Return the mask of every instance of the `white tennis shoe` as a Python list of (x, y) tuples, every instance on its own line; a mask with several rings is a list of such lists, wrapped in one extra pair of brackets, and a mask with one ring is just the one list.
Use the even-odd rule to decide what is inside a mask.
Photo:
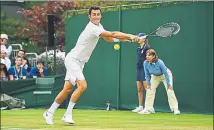
[(143, 109), (142, 111), (138, 112), (138, 114), (151, 114), (155, 113), (155, 109), (153, 107), (152, 110)]
[(46, 110), (43, 114), (43, 116), (45, 120), (48, 125), (53, 125), (54, 124), (53, 121), (53, 114), (47, 111)]
[(133, 112), (139, 112), (143, 110), (143, 107), (137, 107), (133, 110), (131, 111)]
[(174, 114), (176, 115), (180, 115), (180, 111), (178, 110), (174, 110)]
[(74, 124), (75, 123), (73, 119), (71, 114), (65, 114), (62, 118), (61, 120), (65, 122), (70, 124)]

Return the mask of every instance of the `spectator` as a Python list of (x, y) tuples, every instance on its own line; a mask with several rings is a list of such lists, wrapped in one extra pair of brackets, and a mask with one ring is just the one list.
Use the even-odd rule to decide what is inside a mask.
[[(25, 54), (26, 54), (26, 51), (24, 50), (23, 49), (19, 50), (18, 55), (19, 57), (21, 57), (22, 59), (24, 59), (22, 65), (25, 65), (25, 68), (27, 66), (27, 69), (26, 68), (25, 69), (27, 70), (28, 74), (30, 71), (31, 66), (30, 63), (27, 57), (26, 56)], [(13, 61), (12, 61), (12, 65), (15, 65), (15, 59), (13, 59)], [(26, 65), (25, 65), (26, 64)]]
[(12, 46), (7, 44), (8, 39), (8, 35), (6, 34), (1, 34), (1, 51), (2, 49), (6, 51), (7, 56), (9, 59), (12, 52)]
[(28, 61), (29, 60), (25, 57), (22, 58), (22, 63), (21, 67), (25, 68), (27, 71), (27, 76), (28, 74), (29, 73), (31, 68), (30, 67), (27, 63)]
[(8, 69), (9, 75), (9, 79), (12, 80), (17, 80), (26, 79), (26, 69), (22, 67), (21, 66), (22, 62), (22, 58), (19, 56), (17, 56), (15, 62), (15, 66), (10, 67), (9, 71)]
[(8, 73), (7, 68), (5, 62), (5, 60), (3, 59), (1, 59), (0, 66), (0, 81), (8, 81)]
[(40, 61), (37, 62), (37, 66), (33, 67), (32, 68), (29, 75), (29, 78), (34, 78), (47, 76), (48, 74), (48, 70), (45, 66), (44, 68), (44, 62), (40, 60)]
[(11, 66), (11, 60), (5, 55), (7, 55), (5, 50), (1, 49), (1, 59), (4, 59), (5, 60), (5, 64), (8, 71)]

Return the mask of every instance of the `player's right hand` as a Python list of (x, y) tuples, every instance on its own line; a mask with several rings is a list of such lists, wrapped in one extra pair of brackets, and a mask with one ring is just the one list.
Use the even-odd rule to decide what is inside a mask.
[(134, 42), (139, 42), (140, 38), (139, 37), (135, 35), (131, 35), (130, 38), (131, 41)]

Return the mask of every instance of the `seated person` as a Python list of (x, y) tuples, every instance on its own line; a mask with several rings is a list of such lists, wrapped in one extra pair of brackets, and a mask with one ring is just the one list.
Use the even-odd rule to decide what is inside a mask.
[[(25, 68), (27, 70), (28, 73), (30, 72), (31, 65), (26, 55), (26, 51), (22, 49), (22, 50), (19, 50), (18, 55), (19, 56), (24, 59), (22, 61), (24, 62), (22, 64), (24, 64), (25, 65), (26, 64), (27, 65), (27, 68)], [(15, 65), (15, 59), (13, 59), (11, 62), (12, 62), (11, 64), (13, 65)], [(25, 67), (26, 67), (26, 66)]]
[(1, 40), (1, 47), (0, 48), (6, 51), (6, 55), (7, 53), (6, 57), (10, 58), (12, 51), (12, 46), (8, 44), (8, 35), (6, 34), (1, 34), (0, 38)]
[(22, 62), (22, 58), (19, 56), (17, 56), (15, 60), (15, 66), (10, 67), (10, 69), (8, 71), (9, 75), (9, 79), (12, 80), (17, 80), (26, 79), (26, 69), (22, 67), (21, 66)]
[(5, 60), (3, 59), (1, 59), (0, 66), (0, 81), (8, 81), (8, 75), (9, 77), (8, 73), (7, 68), (5, 64)]
[(30, 73), (28, 77), (31, 78), (33, 77), (34, 78), (47, 76), (48, 74), (48, 70), (45, 66), (44, 68), (44, 62), (40, 60), (40, 61), (37, 62), (37, 66), (31, 68), (31, 69)]
[(8, 58), (5, 50), (1, 48), (1, 59), (4, 59), (6, 67), (7, 67), (7, 69), (8, 71), (11, 66), (11, 60)]
[(31, 69), (29, 65), (28, 59), (25, 57), (22, 58), (22, 63), (21, 67), (25, 68), (27, 71), (27, 75), (28, 75)]

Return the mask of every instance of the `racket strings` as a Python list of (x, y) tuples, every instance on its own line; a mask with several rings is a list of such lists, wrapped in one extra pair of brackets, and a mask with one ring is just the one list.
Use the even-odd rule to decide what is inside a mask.
[(176, 31), (179, 29), (176, 27), (168, 26), (166, 27), (167, 26), (160, 28), (156, 31), (156, 35), (163, 37), (165, 37), (169, 36), (173, 34), (176, 34)]

